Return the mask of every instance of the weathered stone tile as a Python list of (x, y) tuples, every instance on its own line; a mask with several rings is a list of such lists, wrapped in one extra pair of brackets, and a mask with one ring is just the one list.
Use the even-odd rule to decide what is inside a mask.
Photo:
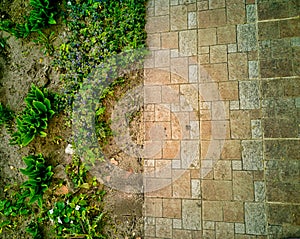
[(236, 171), (241, 171), (242, 169), (242, 162), (239, 160), (233, 160), (232, 163), (232, 169)]
[(233, 171), (233, 194), (234, 200), (243, 201), (253, 201), (254, 197), (253, 180), (252, 174), (251, 172), (241, 171)]
[(219, 84), (219, 88), (221, 99), (226, 100), (238, 100), (239, 95), (238, 86), (238, 81), (232, 81), (228, 82), (220, 82)]
[(228, 120), (229, 118), (229, 103), (225, 101), (215, 101), (213, 102), (212, 103), (212, 108), (211, 110), (212, 120)]
[(223, 205), (224, 221), (227, 222), (244, 222), (244, 207), (243, 202), (233, 202), (225, 201)]
[(164, 15), (168, 15), (169, 13), (169, 3), (167, 1), (155, 0), (155, 15), (157, 16)]
[(159, 51), (155, 51), (155, 67), (161, 67), (159, 68), (165, 67), (169, 67), (170, 65), (170, 50), (157, 50)]
[(225, 9), (213, 9), (215, 10), (203, 11), (198, 12), (198, 22), (199, 28), (204, 28), (217, 27), (226, 25), (226, 14)]
[(216, 225), (216, 239), (230, 239), (234, 238), (234, 225), (233, 223), (221, 222), (217, 222)]
[(232, 198), (232, 186), (231, 181), (225, 181), (207, 180), (203, 180), (202, 183), (202, 195), (204, 200), (213, 200), (222, 201), (231, 200)]
[(260, 96), (259, 81), (242, 81), (240, 82), (239, 83), (239, 88), (240, 108), (242, 109), (258, 109), (260, 106)]
[(190, 134), (190, 138), (193, 139), (199, 139), (200, 135), (199, 122), (200, 121), (190, 121), (190, 127), (191, 125)]
[[(223, 212), (222, 201), (202, 201), (203, 205), (202, 204), (203, 216), (203, 220), (208, 221), (222, 221), (223, 219)], [(205, 229), (209, 229), (211, 228), (207, 228)], [(213, 227), (212, 229), (214, 229)]]
[(156, 218), (156, 236), (159, 237), (165, 238), (167, 239), (171, 239), (172, 237), (172, 219), (166, 218)]
[(299, 5), (298, 5), (297, 1), (291, 1), (286, 0), (282, 1), (259, 1), (258, 4), (258, 19), (261, 20), (279, 19), (293, 17), (298, 15), (300, 11), (296, 10), (299, 9)]
[(257, 21), (257, 19), (256, 15), (257, 9), (255, 4), (248, 4), (250, 5), (246, 5), (246, 11), (247, 19), (247, 23), (252, 23)]
[(172, 48), (178, 49), (178, 33), (176, 32), (168, 32), (166, 33), (162, 33), (161, 36), (161, 40), (162, 48), (165, 49), (174, 49)]
[(160, 49), (160, 34), (148, 34), (147, 37), (147, 45), (151, 50)]
[(181, 170), (173, 170), (173, 179), (175, 176), (175, 181), (174, 179), (172, 184), (173, 192), (173, 198), (190, 198), (191, 196), (190, 174), (189, 171)]
[(192, 179), (191, 182), (191, 186), (192, 198), (197, 199), (198, 199), (202, 196), (201, 195), (200, 180), (196, 179)]
[[(179, 57), (177, 58), (172, 58), (171, 61), (171, 71), (172, 75), (176, 75), (183, 79), (185, 84), (188, 80), (188, 58), (186, 57)], [(176, 83), (178, 82), (174, 82), (172, 83)], [(172, 79), (171, 80), (172, 82)]]
[(167, 19), (166, 21), (170, 22), (170, 26), (170, 27), (172, 31), (177, 30), (185, 30), (188, 28), (187, 15), (187, 7), (184, 5), (181, 5), (177, 6), (171, 6), (170, 11), (170, 21)]
[(247, 139), (251, 138), (251, 133), (250, 116), (249, 111), (243, 111), (237, 110), (239, 111), (231, 111), (230, 114), (231, 135), (231, 138), (234, 139)]
[(300, 158), (299, 150), (300, 146), (300, 140), (265, 140), (265, 144), (264, 157), (267, 160), (281, 160), (285, 159), (286, 160), (299, 160)]
[(208, 1), (200, 1), (202, 2), (198, 2), (197, 5), (197, 10), (200, 11), (208, 10), (209, 6)]
[(265, 183), (262, 181), (255, 181), (254, 183), (254, 187), (255, 201), (258, 202), (264, 202), (265, 198)]
[(145, 28), (147, 32), (147, 33), (151, 33), (168, 32), (169, 30), (169, 16), (159, 16), (157, 17), (149, 17), (147, 18), (147, 22)]
[(227, 26), (219, 27), (217, 29), (217, 34), (218, 44), (226, 44), (235, 43), (236, 41), (236, 26), (234, 25), (225, 25)]
[(210, 63), (218, 63), (227, 62), (227, 46), (225, 45), (218, 45), (214, 46), (211, 46), (210, 49)]
[(230, 24), (241, 24), (245, 23), (246, 18), (245, 5), (244, 1), (242, 0), (228, 0), (226, 1), (227, 11), (227, 23)]
[(171, 173), (172, 167), (171, 160), (165, 160), (167, 159), (162, 160), (156, 159), (155, 162), (155, 177), (158, 178), (170, 178), (172, 177)]
[(162, 88), (162, 103), (169, 104), (174, 104), (179, 103), (179, 86), (177, 85), (162, 85), (161, 90)]
[(262, 96), (264, 99), (269, 98), (279, 98), (284, 96), (284, 81), (288, 79), (283, 80), (281, 79), (272, 79), (270, 80), (262, 80), (261, 84), (262, 86)]
[(231, 180), (232, 178), (232, 172), (231, 165), (231, 161), (221, 160), (220, 160), (215, 164), (214, 169), (214, 179), (219, 180)]
[(196, 65), (189, 65), (189, 81), (190, 83), (194, 83), (198, 82), (198, 66)]
[(294, 225), (298, 225), (299, 227), (300, 221), (300, 205), (294, 205), (274, 204), (267, 204), (268, 206), (268, 211), (267, 209), (268, 217), (268, 222), (271, 224), (276, 225), (289, 224)]
[(235, 233), (238, 234), (244, 234), (245, 232), (245, 224), (243, 223), (236, 223), (234, 224), (235, 228)]
[(237, 44), (228, 44), (228, 53), (236, 53), (237, 51)]
[(200, 81), (203, 82), (210, 82), (210, 83), (214, 82), (227, 81), (228, 79), (227, 63), (218, 63), (216, 64), (211, 64), (201, 65), (200, 68)]
[(203, 230), (202, 237), (200, 238), (206, 239), (215, 238), (215, 231), (213, 230)]
[(248, 51), (252, 51), (257, 49), (256, 27), (256, 25), (251, 23), (251, 24), (238, 25), (237, 28), (237, 34), (238, 50), (243, 52)]
[(260, 65), (260, 69), (261, 77), (264, 78), (281, 77), (285, 77), (292, 76), (294, 75), (293, 68), (293, 64), (292, 66), (293, 61), (290, 59), (273, 59), (271, 58), (267, 60), (261, 60)]
[(180, 31), (179, 34), (179, 51), (182, 56), (189, 56), (196, 55), (197, 53), (197, 31), (195, 30), (190, 30), (186, 31)]
[(259, 235), (265, 235), (267, 231), (267, 222), (266, 209), (264, 204), (262, 203), (245, 203), (245, 219), (246, 233), (250, 234)]
[(209, 0), (209, 9), (224, 8), (225, 6), (225, 0)]
[(144, 101), (146, 104), (149, 103), (160, 103), (161, 101), (161, 87), (159, 86), (148, 86), (144, 88)]
[(162, 217), (162, 199), (150, 198), (145, 198), (145, 203), (144, 201), (145, 209), (145, 216), (150, 217)]
[(285, 39), (285, 38), (283, 39), (275, 39), (271, 41), (271, 43), (272, 57), (277, 59), (284, 58), (288, 58), (292, 57), (292, 50), (291, 43), (290, 39)]
[(238, 100), (233, 100), (231, 101), (230, 102), (230, 110), (239, 110), (240, 109), (239, 102)]
[(203, 219), (203, 229), (211, 230), (215, 230), (215, 222), (213, 221), (204, 221), (204, 217)]
[(255, 139), (260, 139), (262, 136), (262, 129), (261, 120), (251, 120), (251, 124), (252, 138)]
[(199, 46), (205, 46), (212, 45), (216, 44), (217, 38), (216, 32), (216, 28), (206, 28), (204, 29), (199, 29), (198, 32), (198, 38)]
[[(214, 83), (203, 83), (199, 85), (200, 96), (204, 98), (205, 101), (211, 101), (220, 100), (220, 97), (218, 89), (218, 84)], [(203, 80), (203, 78), (199, 79), (202, 80)], [(202, 71), (201, 73), (203, 73)]]
[(279, 21), (272, 21), (270, 22), (259, 22), (258, 25), (258, 37), (260, 41), (264, 40), (273, 39), (278, 39), (280, 35), (279, 25)]
[(247, 79), (248, 77), (248, 67), (247, 54), (243, 53), (230, 53), (232, 54), (228, 54), (228, 61), (229, 75), (229, 79), (232, 80), (240, 80)]
[(162, 203), (163, 207), (162, 213), (163, 217), (170, 218), (181, 218), (181, 199), (168, 199), (164, 198), (162, 199), (163, 205)]
[(258, 68), (259, 68), (258, 65), (258, 61), (248, 61), (249, 79), (250, 77), (250, 79), (257, 78), (259, 77)]
[(181, 144), (181, 149), (180, 147), (181, 153), (181, 160), (182, 168), (188, 169), (187, 168), (195, 166), (198, 164), (199, 154), (199, 144), (196, 139), (194, 142), (193, 140), (189, 140), (183, 141), (182, 139)]
[(180, 229), (182, 228), (182, 220), (180, 219), (172, 219), (173, 223), (173, 228)]
[(188, 15), (188, 27), (189, 29), (193, 29), (197, 27), (197, 16), (196, 12), (189, 12)]
[(172, 239), (179, 239), (184, 238), (189, 239), (193, 239), (192, 236), (192, 232), (188, 230), (173, 230), (173, 235)]
[(260, 140), (246, 140), (242, 141), (242, 146), (243, 150), (242, 151), (242, 155), (243, 169), (246, 170), (263, 170), (263, 148), (262, 141)]
[(281, 38), (288, 37), (299, 37), (300, 35), (300, 22), (299, 18), (297, 19), (295, 19), (283, 20), (279, 22), (280, 36)]
[(183, 199), (182, 204), (182, 225), (184, 229), (197, 230), (201, 230), (202, 219), (201, 216), (201, 201), (197, 200), (189, 200)]

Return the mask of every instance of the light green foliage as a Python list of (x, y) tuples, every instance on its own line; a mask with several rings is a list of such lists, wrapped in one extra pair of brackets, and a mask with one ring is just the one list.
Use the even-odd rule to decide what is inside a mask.
[(25, 23), (15, 23), (9, 20), (0, 21), (0, 29), (9, 33), (18, 38), (25, 38), (32, 32), (36, 32), (40, 30), (46, 26), (50, 24), (56, 24), (54, 17), (55, 13), (53, 5), (54, 1), (52, 0), (30, 0), (30, 5), (32, 9), (29, 15), (25, 17)]
[(55, 49), (54, 48), (53, 44), (52, 44), (55, 39), (56, 39), (55, 34), (54, 32), (51, 32), (48, 36), (43, 33), (42, 31), (38, 31), (39, 35), (39, 36), (34, 42), (41, 45), (42, 47), (43, 53), (46, 55), (53, 55)]
[(27, 176), (28, 176), (28, 180), (23, 183), (21, 187), (29, 190), (29, 204), (36, 202), (34, 201), (38, 201), (39, 206), (42, 207), (42, 201), (44, 192), (48, 189), (49, 184), (50, 185), (52, 174), (53, 176), (52, 167), (53, 166), (46, 166), (45, 161), (41, 153), (36, 156), (28, 156), (24, 158), (23, 159), (27, 167), (24, 169), (20, 169), (21, 173)]
[(68, 196), (66, 201), (59, 201), (55, 203), (53, 208), (47, 212), (49, 217), (53, 222), (56, 232), (58, 236), (62, 236), (66, 238), (79, 238), (79, 237), (88, 239), (105, 238), (103, 234), (104, 216), (102, 212), (101, 203), (103, 197), (105, 193), (104, 191), (97, 191), (91, 195), (83, 194)]
[(17, 130), (12, 136), (11, 142), (14, 144), (18, 144), (22, 146), (26, 146), (38, 135), (45, 138), (47, 134), (43, 131), (47, 129), (48, 124), (48, 120), (56, 113), (51, 109), (51, 104), (49, 99), (47, 98), (48, 94), (44, 89), (44, 93), (38, 88), (33, 84), (30, 91), (25, 99), (26, 104), (26, 108), (22, 115), (17, 118)]
[(72, 162), (71, 164), (67, 165), (66, 170), (67, 173), (72, 180), (74, 184), (75, 187), (79, 187), (85, 183), (86, 183), (87, 172), (87, 168), (77, 155), (73, 155)]

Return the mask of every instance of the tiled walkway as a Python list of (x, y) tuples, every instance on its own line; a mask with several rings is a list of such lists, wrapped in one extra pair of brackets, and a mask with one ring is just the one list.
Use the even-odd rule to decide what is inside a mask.
[(299, 0), (149, 0), (146, 31), (148, 35), (148, 43), (151, 53), (145, 64), (144, 100), (145, 140), (146, 153), (144, 186), (145, 194), (145, 239), (163, 238), (186, 239), (239, 239), (300, 237), (300, 143), (299, 139), (300, 117), (300, 39)]

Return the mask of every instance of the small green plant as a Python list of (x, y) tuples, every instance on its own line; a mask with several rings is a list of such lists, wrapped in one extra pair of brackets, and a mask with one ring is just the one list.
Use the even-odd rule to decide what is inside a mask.
[(0, 21), (0, 30), (5, 31), (18, 38), (25, 38), (32, 32), (36, 32), (47, 26), (49, 24), (56, 24), (56, 21), (54, 19), (55, 11), (51, 0), (30, 0), (30, 5), (32, 9), (29, 15), (25, 17), (25, 23), (15, 23), (9, 20)]
[(41, 45), (42, 47), (43, 53), (46, 55), (53, 55), (55, 48), (54, 50), (53, 41), (56, 39), (55, 34), (56, 33), (52, 32), (47, 36), (41, 31), (38, 31), (39, 35), (38, 37), (34, 42)]
[(100, 190), (95, 192), (91, 195), (84, 194), (74, 195), (67, 195), (66, 201), (59, 201), (55, 203), (53, 208), (48, 211), (48, 216), (53, 223), (56, 231), (57, 235), (66, 238), (82, 238), (91, 239), (102, 238), (106, 238), (103, 234), (104, 219), (104, 215), (102, 211), (101, 202), (104, 195), (105, 191)]
[(13, 119), (14, 115), (12, 111), (9, 108), (5, 107), (0, 101), (0, 128), (3, 125), (8, 125), (9, 122)]
[(25, 99), (26, 104), (26, 108), (22, 115), (17, 118), (17, 130), (12, 136), (11, 144), (18, 144), (22, 146), (26, 146), (38, 135), (45, 138), (47, 134), (43, 131), (47, 129), (48, 124), (48, 120), (56, 113), (51, 109), (51, 104), (49, 99), (47, 98), (48, 94), (46, 90), (42, 92), (39, 88), (34, 85), (32, 85), (31, 89), (26, 98)]
[(87, 175), (87, 169), (84, 164), (77, 155), (73, 155), (72, 162), (71, 164), (67, 165), (66, 170), (67, 174), (68, 174), (74, 184), (74, 185), (76, 188), (80, 187), (86, 183)]
[(40, 231), (39, 223), (34, 220), (32, 220), (28, 226), (27, 225), (26, 232), (27, 232), (31, 235), (33, 239), (42, 239), (43, 237)]
[(42, 154), (38, 154), (37, 156), (29, 156), (22, 158), (25, 163), (27, 167), (24, 169), (20, 169), (21, 173), (27, 176), (28, 176), (28, 180), (24, 182), (21, 186), (21, 188), (30, 190), (28, 194), (27, 192), (27, 196), (29, 197), (29, 204), (31, 204), (38, 200), (38, 206), (42, 207), (42, 201), (44, 192), (48, 189), (49, 184), (50, 185), (52, 174), (53, 176), (52, 167), (53, 166), (46, 166), (45, 161)]

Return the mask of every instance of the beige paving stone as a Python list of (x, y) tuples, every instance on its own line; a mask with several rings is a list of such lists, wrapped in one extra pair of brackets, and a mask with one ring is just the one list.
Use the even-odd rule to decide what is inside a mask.
[(231, 181), (217, 180), (203, 180), (202, 183), (202, 192), (203, 198), (204, 200), (223, 201), (227, 201), (232, 199), (232, 185)]
[(200, 138), (203, 140), (211, 140), (212, 128), (211, 130), (212, 126), (211, 121), (202, 121), (200, 127), (201, 131), (200, 129)]
[(169, 13), (169, 2), (165, 1), (157, 0), (155, 0), (155, 16), (166, 15), (170, 14)]
[(160, 178), (147, 178), (145, 184), (145, 191), (148, 193), (145, 193), (145, 197), (159, 197), (170, 198), (172, 195), (171, 179)]
[(184, 229), (195, 230), (201, 230), (202, 219), (201, 212), (201, 200), (197, 200), (183, 199), (182, 202), (182, 225)]
[[(222, 149), (220, 142), (220, 140), (201, 140), (200, 144), (201, 146), (201, 159), (212, 160), (219, 160)], [(210, 167), (212, 170), (212, 165)], [(202, 167), (204, 167), (203, 164)]]
[(215, 231), (213, 230), (203, 230), (203, 239), (208, 239), (215, 238)]
[(233, 171), (233, 194), (234, 200), (245, 201), (253, 201), (254, 199), (253, 177), (251, 172), (243, 171)]
[(176, 229), (178, 230), (173, 230), (173, 237), (171, 238), (176, 239), (181, 239), (183, 238), (188, 239), (192, 239), (192, 231), (186, 230), (180, 230)]
[(180, 85), (180, 94), (185, 98), (188, 103), (194, 110), (198, 109), (198, 90), (198, 85), (196, 84), (183, 84), (185, 85)]
[(229, 102), (227, 101), (215, 101), (213, 102), (212, 103), (212, 107), (211, 111), (212, 115), (212, 120), (229, 120)]
[(161, 238), (171, 239), (172, 237), (172, 219), (166, 218), (157, 218), (156, 221), (156, 237)]
[(172, 161), (170, 160), (165, 160), (167, 159), (160, 160), (156, 159), (155, 162), (155, 174), (156, 178), (171, 178), (172, 176), (172, 171), (171, 173), (172, 165)]
[(197, 7), (198, 11), (201, 11), (208, 10), (209, 6), (209, 4), (208, 0), (203, 0), (205, 1), (201, 1), (199, 2), (198, 0)]
[(228, 54), (228, 61), (229, 79), (232, 80), (243, 80), (248, 78), (248, 67), (247, 54), (245, 53), (230, 53), (232, 54)]
[(165, 67), (169, 67), (170, 65), (170, 50), (158, 50), (156, 51), (155, 52), (155, 67), (161, 67), (159, 68)]
[(225, 203), (224, 201), (223, 207), (224, 221), (227, 222), (244, 222), (244, 207), (243, 202), (232, 202), (226, 201)]
[(219, 121), (212, 121), (212, 135), (211, 139), (214, 140), (221, 140), (230, 139), (230, 129), (229, 120), (221, 120)]
[(189, 10), (189, 6), (188, 8), (188, 27), (189, 29), (193, 29), (197, 27), (197, 14), (195, 10), (193, 11)]
[(162, 217), (162, 199), (154, 198), (145, 198), (145, 204), (144, 202), (145, 208), (145, 216), (150, 217)]
[(214, 179), (219, 180), (231, 180), (232, 178), (232, 174), (231, 161), (220, 160), (215, 164), (214, 169)]
[(170, 74), (169, 70), (160, 69), (154, 68), (144, 69), (144, 84), (147, 85), (146, 87), (149, 85), (156, 85), (160, 86), (162, 85), (169, 84), (170, 82)]
[(230, 239), (234, 238), (234, 225), (233, 223), (221, 222), (217, 222), (216, 225), (216, 239)]
[(228, 0), (226, 1), (227, 17), (227, 23), (232, 24), (242, 24), (246, 22), (246, 18), (245, 5), (244, 0)]
[[(221, 201), (202, 201), (203, 219), (205, 221), (212, 221), (214, 222), (219, 221), (223, 221), (223, 202)], [(213, 229), (215, 228), (211, 228), (209, 229)]]
[(211, 64), (201, 65), (200, 68), (200, 82), (215, 82), (228, 81), (228, 75), (227, 64), (225, 63), (219, 63), (215, 64)]
[(209, 54), (209, 49), (210, 51), (209, 46), (202, 46), (204, 47), (199, 47), (199, 53), (202, 54)]
[(197, 54), (197, 31), (195, 30), (190, 30), (186, 31), (180, 31), (179, 34), (179, 51), (181, 55), (186, 56), (192, 56)]
[(202, 64), (208, 64), (209, 62), (209, 54), (202, 54), (200, 55), (199, 56), (199, 63)]
[(225, 45), (218, 45), (214, 46), (211, 46), (210, 49), (210, 63), (218, 63), (227, 62), (227, 46)]
[(145, 122), (145, 140), (159, 141), (171, 139), (171, 127), (170, 122)]
[(236, 159), (241, 159), (241, 144), (240, 140), (225, 140), (222, 151), (221, 158), (222, 159), (231, 159), (229, 160)]
[(166, 33), (161, 33), (161, 47), (164, 49), (178, 49), (179, 45), (178, 44), (179, 41), (178, 32), (168, 32)]
[(160, 34), (148, 34), (147, 37), (147, 42), (146, 40), (147, 45), (151, 51), (152, 50), (160, 49), (161, 45), (160, 36)]
[(173, 179), (174, 179), (172, 184), (173, 192), (173, 198), (190, 198), (191, 196), (191, 192), (190, 187), (191, 189), (190, 180), (190, 174), (189, 170), (173, 170)]
[[(171, 71), (172, 75), (177, 75), (181, 78), (184, 83), (188, 82), (188, 58), (186, 57), (181, 57), (179, 58), (172, 58), (171, 61)], [(175, 81), (174, 83), (176, 83)], [(179, 81), (178, 83), (180, 83)]]
[(170, 105), (166, 104), (162, 105), (164, 104), (158, 104), (160, 105), (155, 105), (155, 113), (154, 111), (155, 117), (155, 121), (170, 121), (171, 114), (170, 109), (171, 108)]
[(239, 98), (239, 94), (238, 81), (232, 81), (228, 82), (220, 82), (219, 84), (219, 88), (221, 99), (226, 100), (238, 100)]
[[(187, 7), (184, 5), (180, 5), (178, 6), (171, 6), (170, 11), (170, 25), (171, 31), (182, 30), (186, 30), (188, 27), (187, 11)], [(169, 18), (167, 21), (169, 22)]]
[(204, 28), (217, 27), (226, 25), (226, 14), (225, 9), (213, 9), (215, 10), (203, 11), (198, 12), (198, 22), (199, 28)]
[(218, 44), (225, 44), (236, 43), (236, 26), (234, 25), (225, 25), (227, 26), (219, 27), (217, 29), (217, 40)]
[(148, 34), (149, 33), (155, 33), (164, 32), (168, 32), (170, 27), (169, 16), (159, 16), (157, 17), (148, 17), (147, 20), (145, 28)]
[(200, 162), (199, 161), (199, 144), (198, 140), (182, 140), (181, 143), (181, 161), (182, 167), (183, 169), (187, 169), (191, 167), (198, 167)]
[(230, 114), (230, 120), (231, 134), (231, 138), (234, 139), (250, 139), (251, 137), (251, 124), (249, 111), (242, 111), (238, 110), (240, 111), (231, 111)]
[(161, 87), (159, 86), (145, 86), (144, 89), (144, 102), (147, 103), (160, 103), (161, 101)]
[(225, 6), (225, 0), (209, 0), (209, 9), (224, 8)]
[(163, 158), (166, 159), (179, 159), (180, 157), (180, 141), (176, 140), (168, 140), (163, 142)]
[(154, 121), (155, 120), (153, 112), (144, 111), (143, 113), (144, 117), (144, 121)]
[(179, 103), (179, 85), (163, 85), (161, 89), (162, 89), (162, 103), (166, 103), (173, 104)]
[(203, 229), (211, 230), (215, 230), (215, 222), (213, 221), (205, 221), (204, 217), (203, 219)]
[(204, 29), (199, 29), (198, 32), (198, 43), (200, 47), (204, 46), (215, 45), (217, 41), (216, 28), (206, 28)]
[(170, 218), (181, 218), (181, 199), (165, 199), (164, 197), (163, 202), (163, 217)]

